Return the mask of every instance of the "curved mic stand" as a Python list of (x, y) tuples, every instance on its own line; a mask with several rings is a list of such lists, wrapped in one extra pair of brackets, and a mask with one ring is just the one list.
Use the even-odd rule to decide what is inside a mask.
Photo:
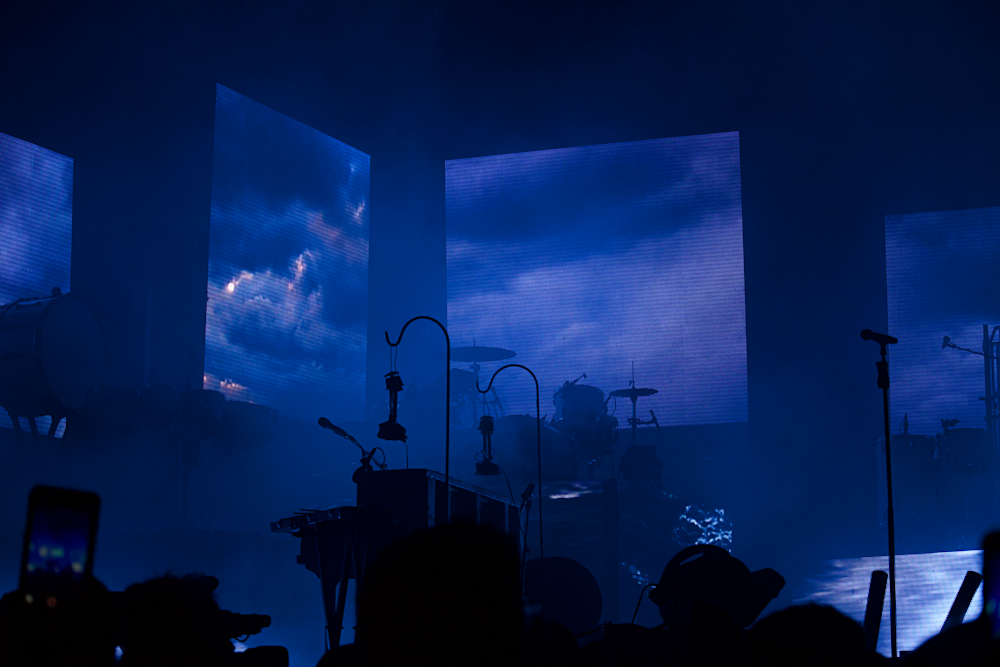
[[(515, 367), (520, 368), (528, 372), (533, 379), (536, 387), (536, 431), (538, 478), (538, 501), (539, 535), (540, 569), (542, 596), (542, 617), (544, 621), (545, 595), (545, 570), (543, 528), (542, 498), (544, 494), (542, 490), (542, 464), (540, 438), (540, 397), (539, 384), (536, 376), (529, 368), (520, 364), (507, 364), (498, 369), (493, 375), (488, 386), (484, 389), (480, 389), (477, 375), (476, 388), (479, 393), (486, 394), (491, 388), (495, 379), (500, 372), (508, 368)], [(524, 530), (527, 531), (527, 525)]]
[(450, 340), (447, 330), (441, 322), (431, 316), (416, 316), (404, 324), (397, 339), (396, 343), (391, 343), (387, 330), (385, 334), (386, 343), (392, 348), (398, 346), (407, 327), (413, 322), (420, 319), (432, 321), (440, 327), (446, 338), (446, 398), (445, 451), (445, 487), (449, 500), (446, 515), (450, 524), (450, 511), (451, 507), (450, 500), (450, 361), (451, 357)]

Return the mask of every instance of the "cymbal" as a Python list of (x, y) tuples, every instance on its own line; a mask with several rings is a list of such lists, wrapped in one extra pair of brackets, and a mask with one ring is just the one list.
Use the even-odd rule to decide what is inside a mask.
[(633, 400), (639, 397), (649, 396), (658, 393), (658, 390), (649, 388), (629, 388), (625, 389), (617, 390), (609, 392), (609, 396), (618, 397), (629, 398)]
[(500, 348), (480, 346), (475, 346), (457, 347), (451, 349), (451, 360), (462, 362), (479, 362), (498, 361), (508, 359), (516, 356), (516, 352)]

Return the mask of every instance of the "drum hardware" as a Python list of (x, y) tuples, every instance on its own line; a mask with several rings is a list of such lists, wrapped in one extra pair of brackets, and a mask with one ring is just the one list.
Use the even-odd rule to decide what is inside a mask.
[[(481, 368), (478, 364), (470, 364), (471, 371), (453, 367), (450, 372), (452, 389), (451, 398), (454, 419), (453, 427), (462, 429), (464, 422), (462, 417), (464, 409), (469, 411), (473, 420), (478, 420), (479, 414), (489, 414), (493, 405), (502, 417), (505, 413), (502, 402), (495, 387), (490, 390), (492, 400), (488, 400), (484, 394), (481, 399), (475, 387), (477, 379), (483, 379), (479, 372)], [(444, 381), (443, 377), (439, 377), (425, 388), (424, 391), (430, 390), (436, 392), (443, 389)]]
[(497, 389), (494, 387), (490, 390), (493, 396), (492, 400), (487, 402), (486, 400), (485, 393), (483, 396), (484, 406), (495, 406), (498, 408), (499, 412), (501, 418), (505, 416), (503, 405), (498, 396)]
[(475, 345), (475, 338), (473, 346), (458, 347), (451, 349), (451, 359), (458, 362), (488, 362), (506, 360), (516, 356), (516, 352), (501, 348), (481, 346)]
[(569, 432), (591, 432), (596, 430), (596, 424), (599, 417), (607, 414), (607, 402), (604, 397), (604, 393), (599, 387), (578, 384), (579, 380), (587, 378), (586, 373), (572, 381), (567, 381), (553, 393), (553, 403), (556, 407), (552, 425), (556, 428)]
[[(502, 348), (478, 346), (474, 338), (473, 346), (458, 347), (451, 349), (451, 359), (460, 362), (471, 362), (469, 366), (470, 371), (459, 371), (470, 374), (474, 385), (478, 385), (482, 368), (478, 362), (488, 362), (499, 361), (516, 357), (516, 352)], [(469, 406), (472, 410), (473, 424), (479, 419), (479, 411), (478, 400), (473, 400)], [(500, 405), (495, 389), (493, 391), (494, 400), (488, 404)], [(484, 414), (488, 411), (485, 396), (483, 396)], [(462, 392), (471, 392), (471, 388)], [(452, 369), (457, 372), (460, 369)]]
[[(608, 412), (608, 405), (613, 395), (606, 398), (602, 390), (594, 386), (578, 384), (588, 376), (584, 373), (572, 381), (566, 381), (553, 393), (553, 400), (556, 410), (550, 426), (569, 437), (573, 444), (575, 453), (574, 467), (578, 467), (581, 457), (588, 459), (588, 478), (593, 479), (598, 466), (606, 464), (606, 457), (612, 455), (614, 446), (618, 440), (617, 432), (618, 420)], [(609, 465), (613, 473), (614, 465), (613, 459)]]
[(659, 433), (659, 425), (654, 413), (650, 410), (651, 420), (644, 421), (637, 418), (637, 402), (638, 398), (657, 394), (659, 390), (648, 388), (637, 388), (633, 386), (626, 389), (617, 390), (610, 392), (610, 396), (615, 397), (629, 398), (632, 403), (632, 417), (628, 420), (631, 427), (631, 437), (630, 446), (635, 446), (637, 443), (637, 430), (639, 425), (652, 424), (656, 424)]

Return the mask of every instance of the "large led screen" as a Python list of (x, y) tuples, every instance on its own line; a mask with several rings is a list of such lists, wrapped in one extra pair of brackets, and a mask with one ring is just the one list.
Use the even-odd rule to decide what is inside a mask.
[[(942, 420), (959, 420), (958, 428), (985, 429), (985, 369), (983, 351), (983, 325), (991, 334), (1000, 321), (1000, 293), (997, 289), (997, 268), (1000, 264), (1000, 208), (889, 215), (885, 218), (889, 333), (898, 338), (899, 343), (890, 347), (891, 409), (897, 431), (905, 415), (911, 433), (933, 436), (942, 430)], [(947, 335), (950, 343), (974, 352), (943, 346)]]
[[(67, 293), (70, 288), (73, 164), (72, 159), (0, 132), (0, 305), (27, 297), (48, 296), (54, 286)], [(5, 410), (0, 410), (0, 426), (13, 426)], [(47, 430), (51, 419), (46, 416), (36, 420), (40, 430)], [(63, 424), (55, 434), (61, 438)], [(21, 426), (27, 429), (27, 423), (22, 417)]]
[[(512, 360), (530, 367), (540, 379), (543, 413), (553, 414), (553, 394), (563, 383), (587, 375), (578, 382), (608, 392), (629, 387), (634, 367), (636, 387), (658, 389), (658, 394), (640, 399), (638, 416), (648, 418), (651, 408), (662, 425), (743, 422), (747, 420), (747, 370), (739, 135), (734, 132), (454, 160), (446, 163), (448, 323), (453, 346), (493, 346), (517, 352)], [(505, 413), (535, 414), (534, 390), (504, 395), (500, 389)], [(619, 398), (616, 411), (621, 421), (632, 406)], [(486, 379), (500, 363), (482, 364)]]
[(337, 419), (363, 419), (364, 405), (367, 319), (369, 156), (220, 85), (217, 89), (206, 334), (205, 388), (222, 391), (228, 398), (266, 405), (288, 416), (311, 421), (322, 415)]
[(25, 141), (0, 133), (0, 304), (5, 304), (20, 298), (49, 295), (54, 286), (65, 292), (69, 291), (71, 253), (73, 160)]
[[(983, 560), (981, 551), (963, 551), (896, 555), (897, 615), (897, 650), (911, 651), (940, 632), (967, 571), (982, 573)], [(829, 560), (803, 583), (792, 582), (789, 592), (783, 591), (776, 602), (785, 599), (794, 604), (814, 603), (830, 605), (862, 624), (864, 617), (872, 572), (876, 570), (888, 571), (888, 556)], [(891, 654), (890, 609), (890, 594), (887, 587), (885, 596), (877, 649), (883, 655)], [(979, 617), (983, 607), (982, 585), (977, 590), (965, 618), (967, 622)]]

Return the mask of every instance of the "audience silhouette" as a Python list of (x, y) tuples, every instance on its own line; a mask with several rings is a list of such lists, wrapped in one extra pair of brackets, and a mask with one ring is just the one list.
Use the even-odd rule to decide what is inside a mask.
[(358, 623), (356, 641), (362, 664), (373, 667), (415, 664), (431, 664), (446, 667), (475, 664), (485, 667), (520, 664), (525, 640), (517, 554), (500, 534), (481, 526), (453, 524), (416, 533), (389, 546), (380, 553), (359, 587)]
[[(682, 550), (668, 562), (658, 584), (649, 597), (658, 607), (663, 623), (651, 629), (631, 624), (604, 624), (598, 639), (581, 646), (581, 638), (596, 636), (588, 627), (600, 614), (600, 592), (587, 569), (569, 558), (551, 558), (551, 581), (545, 583), (538, 563), (531, 566), (527, 589), (522, 591), (518, 557), (504, 536), (482, 526), (457, 523), (418, 532), (386, 546), (358, 585), (358, 623), (355, 644), (332, 648), (317, 667), (393, 667), (409, 665), (508, 667), (671, 667), (827, 667), (884, 665), (891, 661), (867, 648), (861, 625), (832, 607), (814, 604), (791, 606), (756, 620), (784, 586), (784, 579), (770, 568), (753, 572), (722, 548), (697, 544)], [(213, 576), (164, 576), (128, 587), (124, 593), (110, 593), (94, 578), (56, 598), (41, 600), (20, 589), (0, 598), (0, 662), (5, 665), (115, 665), (115, 646), (122, 648), (119, 664), (127, 667), (288, 665), (288, 652), (280, 647), (262, 647), (237, 655), (230, 640), (236, 627), (265, 618), (221, 611), (212, 594), (219, 583)], [(985, 616), (942, 633), (896, 662), (916, 667), (1000, 665), (1000, 647)], [(538, 601), (558, 597), (548, 618)]]
[(131, 586), (125, 592), (125, 607), (127, 611), (122, 617), (122, 667), (166, 667), (176, 665), (190, 665), (194, 667), (207, 667), (222, 664), (233, 652), (233, 646), (223, 632), (220, 610), (212, 594), (219, 582), (212, 577), (188, 576), (183, 577), (166, 576)]

